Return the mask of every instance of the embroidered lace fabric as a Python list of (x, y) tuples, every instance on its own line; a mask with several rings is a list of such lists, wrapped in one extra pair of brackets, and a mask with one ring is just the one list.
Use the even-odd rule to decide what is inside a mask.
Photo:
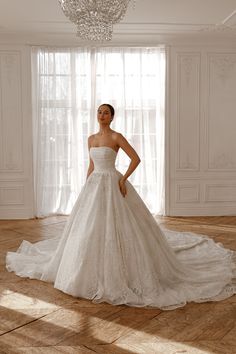
[(222, 300), (236, 293), (236, 252), (225, 248), (220, 244), (205, 236), (186, 232), (182, 233), (161, 229), (132, 185), (127, 181), (127, 194), (125, 198), (121, 195), (118, 184), (121, 173), (115, 169), (115, 162), (117, 154), (113, 149), (105, 146), (90, 148), (90, 154), (95, 166), (94, 170), (87, 180), (74, 206), (63, 233), (57, 237), (32, 244), (27, 241), (23, 241), (17, 252), (7, 252), (6, 268), (22, 277), (34, 278), (53, 283), (55, 288), (76, 297), (90, 299), (94, 302), (107, 302), (115, 305), (122, 304), (140, 307), (149, 306), (167, 310), (183, 306), (188, 302), (194, 301), (199, 302)]

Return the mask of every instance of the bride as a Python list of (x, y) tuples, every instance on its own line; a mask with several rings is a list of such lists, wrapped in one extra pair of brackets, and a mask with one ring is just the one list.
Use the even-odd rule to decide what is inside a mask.
[[(88, 142), (90, 161), (86, 181), (76, 202), (61, 237), (41, 241), (34, 244), (24, 240), (17, 252), (7, 252), (6, 265), (8, 271), (14, 271), (18, 276), (34, 278), (53, 283), (54, 287), (73, 296), (89, 299), (95, 302), (105, 302), (116, 305), (123, 304), (142, 307), (146, 306), (157, 307), (165, 310), (180, 307), (191, 301), (200, 302), (222, 300), (236, 293), (236, 252), (227, 249), (205, 236), (201, 236), (191, 233), (181, 233), (161, 230), (154, 218), (128, 179), (140, 162), (138, 154), (123, 136), (110, 128), (110, 124), (114, 117), (114, 108), (108, 104), (102, 104), (98, 109), (97, 116), (100, 128), (98, 133), (90, 136)], [(120, 147), (132, 160), (126, 172), (123, 176), (115, 167), (115, 161)]]

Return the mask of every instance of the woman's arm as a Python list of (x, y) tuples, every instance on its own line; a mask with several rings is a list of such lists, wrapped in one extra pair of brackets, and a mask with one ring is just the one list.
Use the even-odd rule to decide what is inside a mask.
[(131, 161), (129, 166), (127, 170), (120, 180), (119, 179), (119, 184), (120, 190), (124, 198), (127, 193), (125, 182), (127, 179), (133, 172), (137, 167), (141, 161), (137, 153), (134, 149), (124, 137), (122, 134), (118, 134), (117, 137), (117, 143), (119, 146), (119, 147), (123, 149), (126, 154), (130, 157)]
[[(89, 154), (89, 166), (88, 168), (86, 180), (88, 179), (89, 175), (93, 172), (94, 168), (94, 164)], [(88, 153), (89, 153), (91, 145), (92, 136), (91, 135), (88, 139)]]

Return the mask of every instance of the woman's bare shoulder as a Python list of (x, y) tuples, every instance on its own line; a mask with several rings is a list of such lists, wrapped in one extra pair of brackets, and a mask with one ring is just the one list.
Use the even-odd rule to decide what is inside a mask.
[(112, 131), (112, 136), (114, 140), (118, 140), (122, 138), (123, 136), (120, 132), (114, 131)]
[(89, 142), (93, 141), (96, 136), (96, 134), (91, 134), (93, 135), (88, 136), (88, 142)]
[(88, 145), (88, 147), (91, 147), (93, 144), (95, 138), (95, 134), (91, 134), (93, 135), (88, 136), (88, 141), (87, 139)]
[(118, 143), (116, 144), (120, 145), (125, 142), (127, 141), (127, 140), (123, 134), (119, 132), (114, 132), (114, 137), (113, 139)]

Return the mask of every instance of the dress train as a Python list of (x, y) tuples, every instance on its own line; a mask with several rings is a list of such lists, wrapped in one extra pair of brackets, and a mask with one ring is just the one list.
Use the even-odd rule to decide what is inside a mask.
[(24, 240), (17, 252), (8, 252), (6, 260), (6, 266), (9, 271), (14, 271), (18, 276), (34, 278), (53, 283), (54, 287), (73, 296), (89, 299), (95, 302), (106, 302), (116, 305), (123, 304), (140, 307), (148, 306), (160, 308), (166, 310), (183, 306), (188, 302), (220, 301), (236, 293), (236, 252), (225, 248), (220, 244), (207, 237), (194, 234), (162, 230), (130, 182), (126, 181), (127, 189), (127, 194), (125, 198), (121, 195), (118, 184), (121, 173), (115, 169), (115, 162), (117, 154), (111, 147), (91, 147), (90, 152), (95, 168), (83, 187), (61, 236), (32, 244)]

